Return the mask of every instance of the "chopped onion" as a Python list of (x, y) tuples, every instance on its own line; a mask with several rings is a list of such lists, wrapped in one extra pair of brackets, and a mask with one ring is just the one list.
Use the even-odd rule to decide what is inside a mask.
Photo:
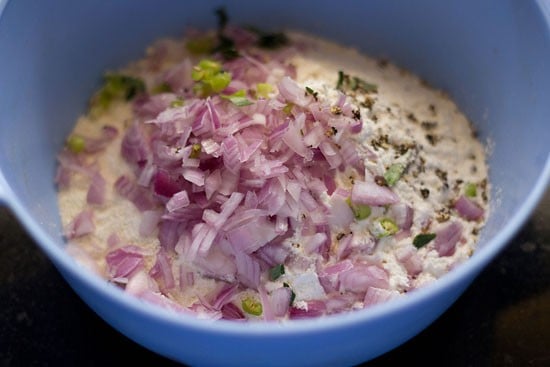
[(459, 215), (468, 220), (472, 221), (472, 220), (476, 221), (482, 218), (484, 214), (484, 210), (475, 203), (471, 199), (467, 198), (462, 194), (455, 203), (454, 208), (458, 211)]

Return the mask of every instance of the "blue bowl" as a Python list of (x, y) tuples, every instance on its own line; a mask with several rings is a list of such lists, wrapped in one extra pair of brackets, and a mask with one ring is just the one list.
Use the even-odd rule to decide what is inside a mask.
[(10, 1), (0, 1), (0, 201), (11, 209), (78, 294), (107, 322), (138, 343), (167, 357), (193, 365), (312, 365), (351, 365), (373, 358), (395, 347), (417, 334), (449, 307), (525, 221), (546, 188), (550, 174), (550, 2), (505, 0), (445, 2), (436, 0), (401, 2), (378, 0), (360, 3), (352, 0), (328, 1), (234, 1), (227, 4), (228, 12), (236, 23), (257, 25), (266, 28), (296, 28), (356, 47), (375, 56), (384, 56), (417, 73), (433, 85), (447, 91), (474, 123), (481, 139), (490, 145), (490, 179), (493, 185), (490, 217), (476, 252), (471, 259), (432, 285), (401, 299), (358, 312), (285, 324), (247, 324), (219, 321), (214, 323), (171, 313), (134, 299), (78, 266), (64, 251), (54, 185), (55, 157), (78, 115), (85, 109), (88, 97), (97, 88), (102, 71), (121, 66), (141, 55), (145, 46), (160, 36), (177, 35), (187, 26), (216, 27), (212, 11), (220, 3), (207, 1)]

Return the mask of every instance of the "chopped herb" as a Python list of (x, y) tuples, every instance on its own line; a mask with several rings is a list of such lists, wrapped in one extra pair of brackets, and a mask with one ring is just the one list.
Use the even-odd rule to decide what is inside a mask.
[(339, 241), (344, 237), (345, 237), (345, 233), (341, 232), (336, 235), (336, 240)]
[(406, 167), (402, 164), (396, 163), (397, 164), (392, 164), (386, 171), (384, 174), (384, 178), (388, 186), (394, 186), (401, 177)]
[(73, 153), (77, 154), (82, 152), (85, 148), (85, 142), (84, 138), (81, 137), (76, 135), (71, 135), (67, 140), (66, 145), (69, 150)]
[(155, 94), (168, 93), (172, 92), (172, 90), (171, 86), (167, 83), (162, 83), (152, 88), (151, 93), (151, 94)]
[(343, 71), (338, 71), (338, 80), (336, 85), (336, 89), (341, 90), (343, 87), (344, 79), (344, 75)]
[(228, 22), (228, 17), (225, 8), (221, 7), (215, 10), (215, 14), (217, 15), (218, 21), (217, 39), (218, 43), (211, 51), (211, 53), (220, 53), (225, 60), (229, 60), (234, 59), (240, 55), (236, 48), (235, 43), (232, 39), (224, 35), (223, 33)]
[(104, 77), (106, 82), (105, 87), (109, 88), (110, 91), (114, 93), (121, 93), (127, 101), (136, 96), (137, 94), (145, 91), (145, 83), (141, 79), (134, 77), (125, 75), (117, 74), (108, 74)]
[(267, 83), (258, 83), (256, 87), (256, 91), (258, 96), (264, 98), (268, 98), (270, 93), (273, 91), (273, 87), (271, 84)]
[(336, 88), (342, 91), (347, 90), (355, 91), (359, 90), (368, 93), (377, 93), (378, 89), (377, 85), (367, 82), (360, 78), (355, 76), (350, 76), (342, 71), (338, 71), (338, 79), (337, 83)]
[(196, 37), (191, 39), (186, 42), (186, 47), (189, 52), (194, 55), (198, 55), (210, 53), (212, 52), (215, 46), (215, 39), (210, 36), (205, 36), (203, 37)]
[(290, 289), (291, 290), (290, 305), (292, 305), (296, 297), (296, 295), (295, 293), (291, 288), (289, 284), (285, 282), (284, 284), (283, 282), (283, 286)]
[(475, 184), (473, 183), (467, 183), (465, 186), (464, 191), (466, 196), (469, 197), (476, 197), (477, 195), (477, 188)]
[(281, 32), (277, 32), (273, 33), (261, 33), (257, 41), (257, 45), (262, 48), (269, 49), (276, 49), (288, 44), (289, 41), (287, 36)]
[(100, 90), (92, 97), (90, 113), (96, 116), (106, 111), (114, 100), (121, 99), (130, 100), (138, 94), (144, 92), (145, 92), (145, 83), (141, 79), (126, 75), (120, 74), (106, 74), (104, 77), (104, 84)]
[(262, 314), (263, 310), (261, 302), (251, 297), (245, 297), (241, 302), (241, 304), (243, 311), (247, 313), (255, 316), (259, 316)]
[(224, 30), (228, 22), (228, 16), (224, 7), (220, 7), (215, 10), (215, 13), (218, 18), (218, 32), (220, 32)]
[(253, 104), (246, 96), (246, 92), (244, 90), (240, 90), (230, 95), (221, 95), (221, 97), (230, 101), (237, 106), (241, 107)]
[(311, 88), (306, 86), (305, 88), (306, 92), (306, 96), (307, 94), (312, 95), (316, 102), (318, 99), (318, 92), (315, 91)]
[(413, 240), (413, 245), (418, 249), (423, 247), (433, 240), (436, 236), (436, 234), (434, 233), (423, 233), (416, 235)]
[(356, 120), (360, 120), (361, 118), (361, 114), (359, 109), (354, 109), (356, 110), (352, 110), (352, 114), (354, 119)]
[(378, 238), (383, 238), (395, 234), (399, 229), (399, 228), (393, 219), (389, 218), (381, 218), (374, 222), (373, 231), (373, 235)]
[(184, 103), (183, 99), (179, 98), (177, 98), (170, 103), (170, 107), (173, 108), (181, 107), (185, 104)]
[(269, 278), (271, 281), (275, 281), (276, 280), (284, 274), (285, 274), (285, 269), (283, 264), (279, 264), (269, 269)]
[(240, 56), (238, 51), (233, 40), (223, 35), (218, 35), (218, 42), (217, 46), (213, 49), (212, 53), (220, 53), (225, 60), (231, 60), (236, 58)]
[(196, 143), (192, 145), (191, 151), (189, 155), (189, 158), (194, 159), (196, 159), (200, 157), (201, 149), (201, 144)]

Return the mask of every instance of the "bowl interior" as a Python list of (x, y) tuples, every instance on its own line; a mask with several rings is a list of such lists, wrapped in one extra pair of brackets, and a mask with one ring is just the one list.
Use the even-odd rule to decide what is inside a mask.
[[(293, 3), (283, 1), (266, 3), (247, 1), (227, 4), (228, 13), (236, 23), (253, 24), (272, 29), (293, 28), (324, 36), (358, 48), (375, 56), (386, 57), (416, 72), (433, 85), (448, 92), (474, 124), (491, 152), (489, 157), (494, 209), (479, 246), (483, 247), (491, 237), (500, 232), (518, 212), (539, 179), (548, 159), (550, 132), (548, 121), (550, 106), (546, 101), (550, 84), (550, 73), (544, 71), (550, 60), (547, 25), (535, 2), (498, 1), (500, 11), (494, 11), (495, 1), (446, 4), (436, 1), (424, 1), (417, 4), (389, 4), (383, 1), (373, 1), (360, 7), (345, 3), (333, 4), (308, 1)], [(187, 2), (179, 4), (166, 1), (154, 2), (115, 2), (101, 5), (64, 2), (51, 5), (21, 1), (8, 3), (0, 27), (0, 54), (9, 56), (1, 59), (0, 80), (3, 90), (0, 106), (2, 170), (12, 192), (47, 233), (61, 246), (59, 226), (53, 181), (56, 154), (79, 114), (85, 109), (88, 98), (99, 85), (100, 77), (105, 70), (116, 68), (142, 55), (146, 45), (160, 36), (181, 34), (186, 26), (215, 27), (214, 4), (209, 2)], [(26, 17), (15, 16), (25, 11)], [(301, 17), (304, 12), (312, 16)]]
[[(356, 47), (374, 56), (385, 57), (419, 74), (431, 84), (449, 93), (471, 120), (489, 150), (490, 180), (492, 184), (492, 212), (474, 257), (485, 256), (479, 267), (490, 259), (525, 219), (544, 189), (550, 173), (549, 155), (550, 77), (550, 39), (548, 21), (537, 2), (508, 0), (444, 2), (434, 0), (400, 3), (376, 0), (359, 4), (351, 0), (280, 2), (230, 1), (225, 5), (231, 18), (236, 23), (254, 25), (269, 29), (298, 29)], [(71, 1), (44, 2), (28, 1), (8, 2), (0, 20), (0, 82), (2, 88), (0, 103), (0, 184), (6, 186), (7, 200), (47, 253), (58, 263), (69, 264), (60, 250), (63, 246), (54, 185), (55, 156), (80, 113), (86, 108), (88, 98), (99, 85), (100, 77), (105, 70), (117, 68), (142, 55), (145, 46), (160, 36), (179, 36), (188, 25), (206, 28), (217, 26), (213, 11), (219, 4), (211, 1), (162, 1), (75, 2)]]

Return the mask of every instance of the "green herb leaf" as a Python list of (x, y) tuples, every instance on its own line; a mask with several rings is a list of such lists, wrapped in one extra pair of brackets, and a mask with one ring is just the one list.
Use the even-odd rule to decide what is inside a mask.
[(357, 77), (353, 77), (355, 84), (355, 89), (353, 90), (359, 89), (367, 93), (372, 92), (377, 93), (378, 89), (377, 85), (370, 83), (367, 82)]
[(344, 82), (344, 75), (345, 75), (342, 70), (338, 71), (338, 80), (336, 85), (336, 89), (341, 90), (342, 90)]
[(218, 8), (215, 11), (216, 16), (218, 17), (218, 30), (221, 31), (225, 28), (228, 22), (228, 16), (224, 7), (223, 6)]
[(262, 314), (263, 310), (261, 302), (251, 297), (245, 297), (241, 302), (241, 304), (243, 311), (247, 313), (255, 316), (259, 316)]
[(472, 198), (477, 196), (477, 188), (475, 184), (473, 183), (467, 183), (465, 186), (464, 191), (466, 196)]
[(311, 88), (306, 86), (305, 89), (306, 90), (306, 94), (312, 95), (316, 102), (318, 98), (318, 92), (315, 91)]
[(240, 56), (238, 51), (233, 40), (223, 35), (218, 35), (218, 42), (217, 46), (213, 49), (212, 53), (220, 53), (225, 60), (232, 60)]
[(394, 186), (396, 183), (401, 177), (406, 167), (402, 164), (396, 163), (397, 164), (392, 164), (386, 171), (383, 176), (388, 186)]
[(436, 233), (423, 233), (416, 235), (413, 240), (413, 245), (417, 248), (421, 248), (428, 244), (430, 242), (436, 237)]
[(119, 96), (121, 95), (127, 100), (129, 100), (139, 93), (145, 92), (145, 83), (140, 79), (135, 77), (119, 74), (107, 74), (105, 77), (105, 83), (104, 88), (108, 89), (110, 93), (115, 94)]
[(336, 88), (342, 91), (348, 90), (355, 91), (362, 91), (366, 93), (377, 93), (378, 89), (377, 85), (367, 82), (360, 78), (355, 76), (351, 76), (347, 74), (342, 71), (338, 71), (338, 79), (337, 83)]
[(290, 289), (291, 291), (291, 295), (289, 304), (290, 304), (291, 307), (296, 297), (296, 295), (294, 291), (291, 288), (289, 284), (285, 282), (284, 284), (283, 282), (283, 286)]
[(106, 74), (104, 77), (104, 83), (101, 89), (95, 93), (90, 102), (90, 114), (93, 116), (97, 116), (108, 110), (114, 100), (121, 99), (129, 100), (140, 93), (145, 92), (145, 84), (141, 79), (121, 74)]
[(283, 264), (278, 264), (280, 265), (275, 265), (275, 266), (269, 269), (269, 278), (271, 281), (275, 281), (276, 280), (280, 277), (285, 274), (285, 269)]
[(287, 35), (281, 32), (277, 32), (273, 33), (262, 33), (258, 39), (257, 44), (259, 47), (267, 49), (276, 49), (281, 47), (287, 45), (289, 41)]

